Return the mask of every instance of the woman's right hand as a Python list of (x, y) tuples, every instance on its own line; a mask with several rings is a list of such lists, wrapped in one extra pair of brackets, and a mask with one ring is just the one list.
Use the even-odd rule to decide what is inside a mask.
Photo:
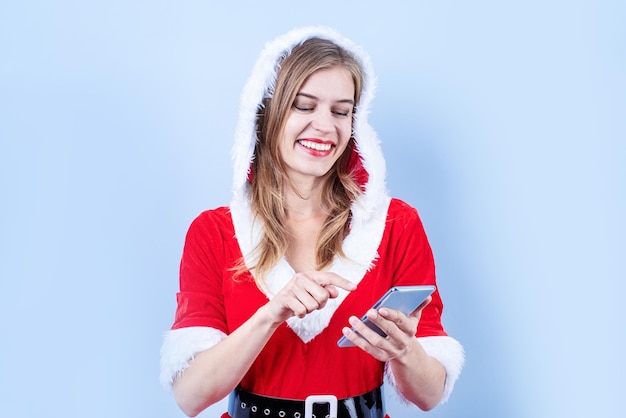
[(339, 288), (349, 291), (356, 289), (356, 285), (348, 280), (332, 272), (315, 271), (297, 273), (278, 294), (277, 294), (265, 305), (272, 320), (275, 324), (280, 324), (292, 316), (296, 316), (302, 318), (314, 311), (323, 308), (329, 299), (338, 297), (339, 292), (337, 288)]
[(285, 287), (251, 317), (219, 343), (196, 355), (185, 372), (176, 378), (173, 387), (176, 400), (183, 411), (190, 416), (195, 416), (207, 407), (223, 398), (237, 386), (273, 333), (284, 321), (293, 316), (303, 317), (317, 309), (322, 309), (330, 298), (336, 298), (339, 294), (338, 288), (351, 292), (357, 286), (334, 273), (314, 271), (296, 274)]

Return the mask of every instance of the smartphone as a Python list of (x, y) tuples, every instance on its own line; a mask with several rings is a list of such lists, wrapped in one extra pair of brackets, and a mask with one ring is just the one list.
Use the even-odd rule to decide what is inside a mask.
[[(388, 308), (398, 310), (407, 315), (413, 312), (430, 295), (435, 291), (435, 285), (423, 285), (419, 286), (397, 286), (389, 289), (370, 309)], [(361, 319), (368, 327), (380, 335), (386, 337), (385, 333), (368, 319), (365, 313)], [(355, 345), (343, 335), (336, 344), (340, 347), (348, 347)]]

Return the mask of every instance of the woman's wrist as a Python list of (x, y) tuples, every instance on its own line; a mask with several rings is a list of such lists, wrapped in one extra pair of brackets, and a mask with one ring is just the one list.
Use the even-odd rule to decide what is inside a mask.
[(261, 327), (267, 327), (273, 331), (277, 329), (284, 321), (284, 320), (273, 315), (272, 310), (270, 305), (269, 307), (270, 302), (269, 302), (259, 308), (255, 314), (259, 322), (257, 325)]
[(428, 359), (428, 355), (427, 354), (417, 339), (418, 338), (413, 338), (408, 345), (405, 350), (391, 360), (392, 366), (397, 366), (414, 368)]

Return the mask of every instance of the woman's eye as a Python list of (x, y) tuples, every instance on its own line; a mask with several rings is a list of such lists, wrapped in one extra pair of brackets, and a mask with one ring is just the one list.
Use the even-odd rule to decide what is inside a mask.
[(299, 111), (304, 112), (309, 112), (315, 109), (315, 105), (306, 101), (300, 100), (296, 100), (293, 104), (293, 108), (294, 108)]
[(333, 113), (334, 114), (341, 117), (345, 117), (349, 115), (350, 113), (350, 111), (348, 110), (334, 110)]

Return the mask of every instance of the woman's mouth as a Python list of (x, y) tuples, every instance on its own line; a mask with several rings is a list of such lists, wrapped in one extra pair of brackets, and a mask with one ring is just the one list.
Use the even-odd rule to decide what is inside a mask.
[(325, 153), (330, 151), (335, 144), (329, 143), (324, 143), (316, 141), (306, 139), (302, 139), (297, 141), (300, 145), (310, 150)]

